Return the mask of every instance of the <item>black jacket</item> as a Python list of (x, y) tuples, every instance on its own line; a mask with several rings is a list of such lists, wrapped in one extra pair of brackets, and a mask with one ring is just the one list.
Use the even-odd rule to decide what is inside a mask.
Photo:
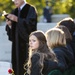
[(71, 55), (67, 48), (62, 46), (60, 46), (53, 49), (53, 50), (56, 55), (58, 60), (59, 66), (63, 72), (64, 71), (67, 69), (68, 69), (70, 63), (72, 63)]
[(66, 46), (70, 54), (69, 53), (71, 61), (69, 64), (69, 68), (70, 67), (74, 65), (74, 51), (72, 47), (72, 43), (71, 45), (72, 42), (68, 42)]
[[(34, 54), (31, 59), (32, 65), (31, 70), (31, 74), (29, 75), (41, 75), (40, 70), (41, 68), (39, 64), (40, 55), (38, 54)], [(44, 65), (43, 72), (42, 70), (43, 75), (48, 75), (49, 72), (55, 69), (59, 69), (58, 68), (57, 62), (52, 61), (47, 59), (48, 60), (45, 59), (43, 63)]]

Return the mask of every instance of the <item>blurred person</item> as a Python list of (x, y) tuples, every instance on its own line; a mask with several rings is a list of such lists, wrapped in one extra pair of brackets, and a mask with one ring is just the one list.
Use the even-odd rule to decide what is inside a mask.
[(36, 30), (37, 24), (37, 15), (36, 8), (28, 3), (27, 4), (26, 0), (13, 0), (14, 3), (16, 7), (11, 13), (6, 16), (6, 29), (9, 40), (12, 41), (12, 53), (11, 51), (12, 55), (12, 59), (11, 57), (12, 63), (12, 67), (14, 71), (15, 75), (23, 75), (24, 73), (24, 68), (23, 70), (24, 62), (26, 62), (26, 61), (28, 57), (28, 41), (29, 35), (31, 32)]
[(46, 23), (52, 22), (52, 21), (51, 17), (53, 13), (52, 12), (52, 7), (49, 7), (49, 1), (46, 1), (46, 6), (43, 10), (44, 22), (48, 22)]
[(70, 54), (66, 47), (66, 40), (64, 32), (60, 29), (58, 28), (53, 28), (51, 29), (50, 29), (45, 33), (46, 35), (48, 47), (50, 47), (54, 52), (55, 53), (58, 60), (59, 67), (60, 67), (62, 72), (63, 72), (68, 69), (68, 66), (67, 61), (70, 62), (70, 55), (68, 54)]
[(56, 27), (62, 25), (67, 27), (70, 32), (72, 37), (72, 41), (71, 42), (74, 54), (74, 62), (75, 60), (75, 25), (74, 20), (70, 17), (66, 18), (65, 18), (57, 23)]
[(72, 41), (72, 37), (67, 27), (62, 25), (61, 25), (56, 28), (58, 28), (64, 31), (66, 39), (66, 46), (68, 49), (66, 50), (68, 50), (70, 54), (69, 57), (70, 55), (70, 60), (72, 61), (68, 62), (67, 60), (67, 65), (68, 63), (69, 67), (72, 67), (74, 63), (74, 54), (71, 42)]

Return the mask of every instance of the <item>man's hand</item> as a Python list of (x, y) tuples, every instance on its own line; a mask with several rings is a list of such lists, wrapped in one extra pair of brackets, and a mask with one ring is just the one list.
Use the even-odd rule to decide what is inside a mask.
[(8, 18), (13, 21), (18, 22), (18, 17), (12, 14), (8, 14), (7, 17)]
[(10, 26), (12, 25), (10, 20), (6, 19), (6, 23), (9, 27)]

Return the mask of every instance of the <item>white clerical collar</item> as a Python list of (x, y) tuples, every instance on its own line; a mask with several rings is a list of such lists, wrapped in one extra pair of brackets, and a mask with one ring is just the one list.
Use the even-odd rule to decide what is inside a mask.
[(47, 9), (49, 9), (49, 6), (46, 6)]
[(26, 4), (25, 2), (24, 4), (20, 6), (21, 11), (22, 9)]

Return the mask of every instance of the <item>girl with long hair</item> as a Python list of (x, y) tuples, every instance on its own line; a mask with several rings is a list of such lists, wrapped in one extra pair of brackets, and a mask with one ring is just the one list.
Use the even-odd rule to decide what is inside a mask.
[(48, 75), (48, 73), (54, 69), (55, 69), (59, 68), (57, 66), (57, 59), (54, 52), (50, 49), (48, 48), (46, 38), (43, 32), (38, 30), (39, 31), (35, 31), (30, 34), (29, 39), (29, 56), (27, 64), (27, 73), (29, 73), (25, 75)]

